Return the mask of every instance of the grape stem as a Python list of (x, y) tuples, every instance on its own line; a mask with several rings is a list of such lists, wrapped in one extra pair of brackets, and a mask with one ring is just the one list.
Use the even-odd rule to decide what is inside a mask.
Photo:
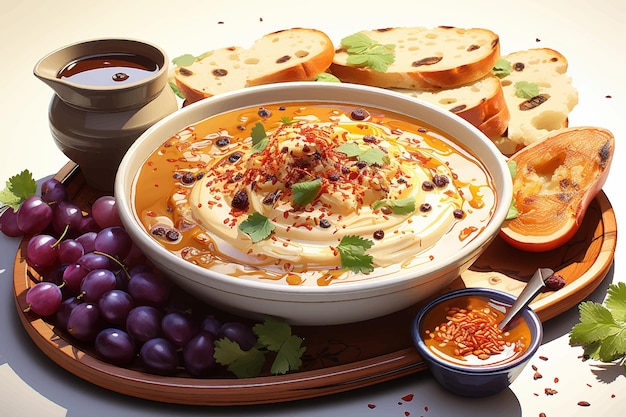
[(130, 275), (127, 269), (126, 265), (117, 258), (111, 255), (104, 252), (98, 251), (93, 251), (93, 253), (101, 255), (106, 257), (112, 260), (120, 266), (124, 272), (128, 280), (129, 279), (130, 281)]

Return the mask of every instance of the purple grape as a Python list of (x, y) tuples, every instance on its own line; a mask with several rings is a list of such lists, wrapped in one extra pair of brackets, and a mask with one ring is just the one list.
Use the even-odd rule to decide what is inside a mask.
[(20, 237), (24, 235), (24, 233), (19, 227), (17, 221), (17, 214), (12, 207), (7, 207), (0, 215), (0, 231), (5, 235), (9, 237)]
[(45, 317), (55, 314), (58, 310), (62, 302), (62, 294), (60, 289), (56, 284), (49, 282), (40, 282), (29, 288), (26, 294), (26, 301), (29, 306), (29, 309), (39, 316)]
[(89, 231), (91, 232), (86, 232), (77, 237), (75, 240), (83, 246), (84, 252), (85, 254), (95, 251), (95, 239), (98, 234), (94, 231)]
[(146, 262), (146, 258), (142, 250), (132, 241), (130, 250), (126, 256), (123, 260), (124, 265), (128, 267), (132, 267), (138, 265), (144, 264)]
[(112, 196), (102, 196), (95, 201), (92, 206), (91, 214), (95, 221), (101, 229), (108, 228), (106, 227), (123, 226), (119, 216), (116, 205), (116, 199)]
[(130, 310), (126, 319), (126, 330), (131, 336), (139, 342), (145, 342), (156, 337), (160, 336), (161, 332), (160, 324), (161, 322), (161, 313), (157, 308), (149, 306), (137, 306)]
[(161, 321), (161, 330), (163, 336), (179, 347), (183, 347), (198, 331), (198, 327), (190, 315), (178, 312), (172, 312), (164, 315)]
[(225, 322), (220, 328), (216, 337), (220, 338), (225, 337), (234, 342), (238, 343), (242, 350), (247, 351), (256, 345), (257, 339), (250, 327), (240, 322)]
[(76, 297), (71, 296), (63, 300), (59, 308), (56, 313), (56, 324), (62, 329), (67, 330), (67, 326), (70, 314), (74, 307), (75, 307), (83, 302)]
[(89, 269), (82, 265), (78, 264), (72, 264), (67, 266), (63, 272), (63, 276), (62, 278), (65, 283), (65, 287), (71, 294), (78, 294), (80, 291), (80, 287), (81, 283), (84, 278), (90, 271)]
[(63, 201), (67, 198), (67, 194), (66, 189), (64, 184), (53, 178), (51, 178), (44, 181), (41, 186), (41, 197), (45, 202), (50, 203), (59, 202)]
[(68, 318), (67, 329), (70, 335), (81, 341), (88, 342), (92, 342), (100, 331), (102, 327), (102, 320), (100, 316), (97, 304), (85, 302), (76, 306), (72, 309)]
[(152, 373), (167, 375), (175, 373), (178, 366), (178, 358), (176, 348), (171, 342), (164, 338), (153, 338), (144, 343), (140, 349), (139, 356), (146, 370)]
[(97, 232), (102, 229), (97, 225), (97, 224), (91, 215), (84, 215), (81, 221), (79, 228), (79, 233), (82, 234), (90, 232)]
[(56, 247), (57, 240), (55, 237), (45, 234), (33, 236), (28, 242), (26, 250), (26, 259), (29, 265), (36, 267), (46, 267), (54, 265), (58, 259), (57, 245)]
[(80, 257), (76, 262), (77, 264), (81, 265), (90, 270), (101, 269), (107, 269), (111, 268), (111, 261), (108, 257), (101, 254), (90, 252)]
[(214, 358), (214, 340), (215, 338), (213, 334), (207, 331), (200, 331), (183, 347), (183, 362), (186, 370), (193, 376), (201, 377), (209, 375), (216, 365), (216, 362)]
[(172, 284), (160, 275), (152, 271), (143, 271), (145, 272), (134, 273), (128, 283), (128, 291), (137, 304), (148, 305), (158, 307), (162, 307), (167, 300), (170, 294)]
[(83, 218), (82, 211), (76, 204), (66, 201), (61, 201), (56, 204), (54, 209), (51, 223), (53, 228), (57, 234), (62, 234), (67, 229), (67, 236), (76, 236), (79, 234), (82, 221)]
[(121, 326), (125, 326), (128, 314), (134, 307), (134, 303), (132, 297), (126, 292), (118, 289), (114, 289), (103, 294), (98, 303), (101, 316), (108, 322), (114, 325)]
[(97, 269), (89, 272), (83, 279), (80, 286), (80, 294), (86, 302), (92, 302), (96, 304), (103, 294), (116, 288), (117, 281), (114, 273), (107, 269)]
[(215, 316), (211, 315), (207, 315), (202, 321), (200, 325), (200, 330), (203, 331), (207, 331), (213, 334), (213, 335), (217, 335), (221, 326), (221, 323)]
[(94, 242), (96, 251), (103, 252), (112, 256), (122, 259), (126, 257), (131, 249), (132, 241), (129, 235), (122, 227), (115, 226), (113, 227), (108, 227), (98, 232)]
[(67, 239), (60, 242), (58, 246), (58, 259), (61, 264), (72, 264), (76, 262), (84, 253), (84, 249), (82, 245), (77, 241), (73, 239)]
[(35, 195), (28, 198), (22, 202), (17, 212), (17, 226), (26, 234), (36, 234), (40, 233), (50, 225), (53, 215), (53, 210), (49, 204), (42, 200), (41, 196)]
[(136, 350), (135, 343), (131, 337), (123, 330), (112, 328), (106, 328), (99, 332), (95, 339), (94, 346), (97, 354), (106, 362), (120, 366), (127, 365), (131, 363), (136, 357)]

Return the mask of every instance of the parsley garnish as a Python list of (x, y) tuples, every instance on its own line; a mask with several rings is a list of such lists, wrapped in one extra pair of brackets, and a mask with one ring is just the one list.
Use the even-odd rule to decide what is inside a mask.
[(492, 69), (492, 73), (499, 78), (503, 78), (511, 74), (512, 70), (512, 67), (511, 62), (506, 59), (501, 57), (498, 60)]
[(315, 79), (315, 81), (322, 82), (332, 82), (341, 83), (341, 80), (337, 77), (332, 74), (325, 72), (323, 72), (318, 75)]
[(407, 198), (396, 200), (386, 199), (378, 200), (372, 204), (372, 209), (375, 210), (385, 206), (389, 208), (395, 214), (409, 214), (415, 212), (415, 199), (412, 197), (407, 197)]
[(520, 81), (513, 84), (516, 92), (516, 96), (527, 99), (533, 98), (539, 94), (539, 85), (525, 81)]
[(251, 137), (253, 146), (252, 147), (252, 153), (258, 153), (263, 151), (267, 145), (269, 141), (263, 125), (261, 122), (257, 122), (251, 129)]
[(579, 304), (580, 322), (573, 326), (570, 336), (570, 344), (574, 346), (582, 346), (586, 355), (591, 358), (603, 362), (612, 362), (619, 359), (622, 366), (626, 369), (624, 362), (626, 358), (626, 283), (621, 282), (609, 285), (607, 298), (604, 305), (590, 301), (586, 301)]
[(179, 56), (172, 59), (172, 63), (179, 67), (189, 66), (193, 64), (196, 60), (200, 60), (208, 56), (212, 55), (215, 51), (208, 51), (198, 56), (195, 56), (191, 54), (184, 54)]
[(389, 64), (391, 64), (395, 61), (395, 57), (394, 53), (395, 45), (391, 44), (382, 45), (372, 39), (361, 31), (352, 35), (346, 37), (341, 40), (341, 44), (349, 55), (347, 59), (347, 64), (358, 67), (367, 67), (380, 72), (386, 72)]
[(350, 158), (356, 157), (360, 161), (364, 161), (371, 165), (376, 165), (381, 166), (389, 163), (389, 156), (385, 152), (378, 148), (368, 147), (364, 149), (354, 142), (345, 143), (336, 148), (336, 151), (346, 154)]
[(354, 235), (349, 235), (342, 238), (337, 248), (340, 254), (341, 263), (342, 267), (357, 273), (361, 272), (367, 274), (373, 271), (373, 257), (365, 252), (373, 246), (373, 241)]
[(315, 179), (317, 180), (301, 182), (297, 183), (292, 186), (292, 191), (293, 199), (296, 204), (301, 207), (305, 206), (314, 200), (317, 196), (320, 190), (323, 182), (319, 179)]
[(0, 193), (0, 202), (10, 207), (15, 211), (19, 208), (22, 202), (28, 198), (36, 194), (37, 184), (29, 170), (23, 170), (22, 172), (9, 178), (6, 182), (6, 186)]
[(267, 317), (263, 323), (257, 323), (252, 329), (257, 338), (257, 344), (248, 351), (243, 351), (237, 343), (226, 338), (222, 338), (215, 341), (215, 348), (214, 357), (216, 361), (240, 378), (254, 377), (258, 376), (266, 360), (266, 354), (271, 352), (275, 354), (270, 370), (272, 374), (284, 374), (291, 370), (298, 370), (302, 363), (301, 357), (307, 349), (302, 346), (303, 338), (293, 335), (290, 325), (279, 318)]
[(240, 223), (239, 228), (242, 232), (246, 233), (251, 239), (255, 243), (265, 239), (271, 235), (275, 227), (273, 223), (265, 216), (258, 212), (254, 212), (247, 217), (244, 221)]
[(283, 116), (282, 118), (281, 116), (281, 122), (286, 125), (290, 125), (291, 124), (296, 123), (296, 120), (292, 119), (291, 118), (287, 116)]

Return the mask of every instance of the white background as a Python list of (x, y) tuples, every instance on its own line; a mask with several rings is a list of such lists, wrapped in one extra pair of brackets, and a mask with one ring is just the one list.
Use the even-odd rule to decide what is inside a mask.
[[(619, 226), (624, 221), (626, 200), (622, 182), (626, 173), (626, 148), (621, 142), (626, 134), (626, 87), (623, 80), (626, 4), (620, 0), (594, 1), (449, 1), (389, 0), (331, 1), (237, 0), (133, 1), (13, 1), (3, 4), (0, 19), (0, 56), (4, 71), (0, 102), (0, 187), (11, 176), (27, 168), (39, 179), (52, 175), (67, 161), (55, 146), (48, 130), (47, 110), (53, 92), (31, 74), (36, 61), (49, 52), (75, 41), (103, 37), (141, 38), (163, 47), (172, 58), (185, 53), (198, 54), (214, 48), (233, 45), (249, 46), (256, 38), (270, 32), (291, 27), (313, 27), (324, 31), (336, 42), (358, 30), (397, 26), (431, 26), (486, 27), (500, 34), (502, 54), (530, 48), (547, 47), (561, 51), (569, 60), (569, 71), (579, 92), (580, 102), (571, 115), (569, 125), (592, 125), (608, 128), (616, 136), (617, 148), (611, 174), (604, 189), (615, 210)], [(545, 341), (533, 361), (544, 377), (538, 381), (531, 378), (534, 372), (529, 366), (508, 391), (487, 399), (463, 399), (444, 392), (427, 372), (339, 395), (284, 404), (225, 408), (176, 406), (145, 401), (105, 391), (62, 370), (37, 350), (19, 324), (12, 297), (12, 267), (18, 240), (2, 237), (0, 243), (0, 409), (3, 415), (122, 416), (216, 416), (221, 415), (288, 416), (538, 416), (541, 411), (548, 416), (615, 416), (626, 407), (626, 379), (623, 367), (580, 361), (581, 349), (569, 346), (567, 333), (579, 318), (575, 308), (545, 324)], [(624, 281), (624, 243), (618, 240), (614, 269), (590, 298), (601, 303), (610, 281)], [(547, 386), (559, 392), (549, 397), (543, 393)], [(576, 405), (582, 399), (591, 403), (590, 408)], [(407, 394), (415, 394), (412, 401), (401, 400)], [(546, 355), (548, 362), (537, 357)]]

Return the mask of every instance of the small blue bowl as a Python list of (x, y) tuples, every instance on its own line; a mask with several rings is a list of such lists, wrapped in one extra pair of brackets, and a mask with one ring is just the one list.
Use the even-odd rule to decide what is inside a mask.
[[(446, 390), (458, 395), (468, 397), (483, 397), (493, 395), (506, 389), (517, 377), (540, 346), (543, 335), (542, 322), (529, 306), (522, 310), (504, 330), (514, 335), (520, 332), (525, 333), (524, 347), (521, 352), (509, 359), (495, 360), (482, 360), (473, 355), (464, 359), (453, 355), (447, 356), (435, 346), (428, 346), (424, 339), (430, 339), (425, 330), (432, 331), (435, 326), (446, 321), (445, 306), (456, 306), (464, 309), (471, 303), (489, 302), (488, 307), (506, 313), (515, 300), (514, 296), (498, 290), (478, 288), (466, 288), (447, 293), (429, 302), (420, 309), (414, 319), (411, 331), (414, 344), (435, 378)], [(433, 326), (430, 329), (424, 326)], [(493, 357), (498, 358), (502, 355)]]

